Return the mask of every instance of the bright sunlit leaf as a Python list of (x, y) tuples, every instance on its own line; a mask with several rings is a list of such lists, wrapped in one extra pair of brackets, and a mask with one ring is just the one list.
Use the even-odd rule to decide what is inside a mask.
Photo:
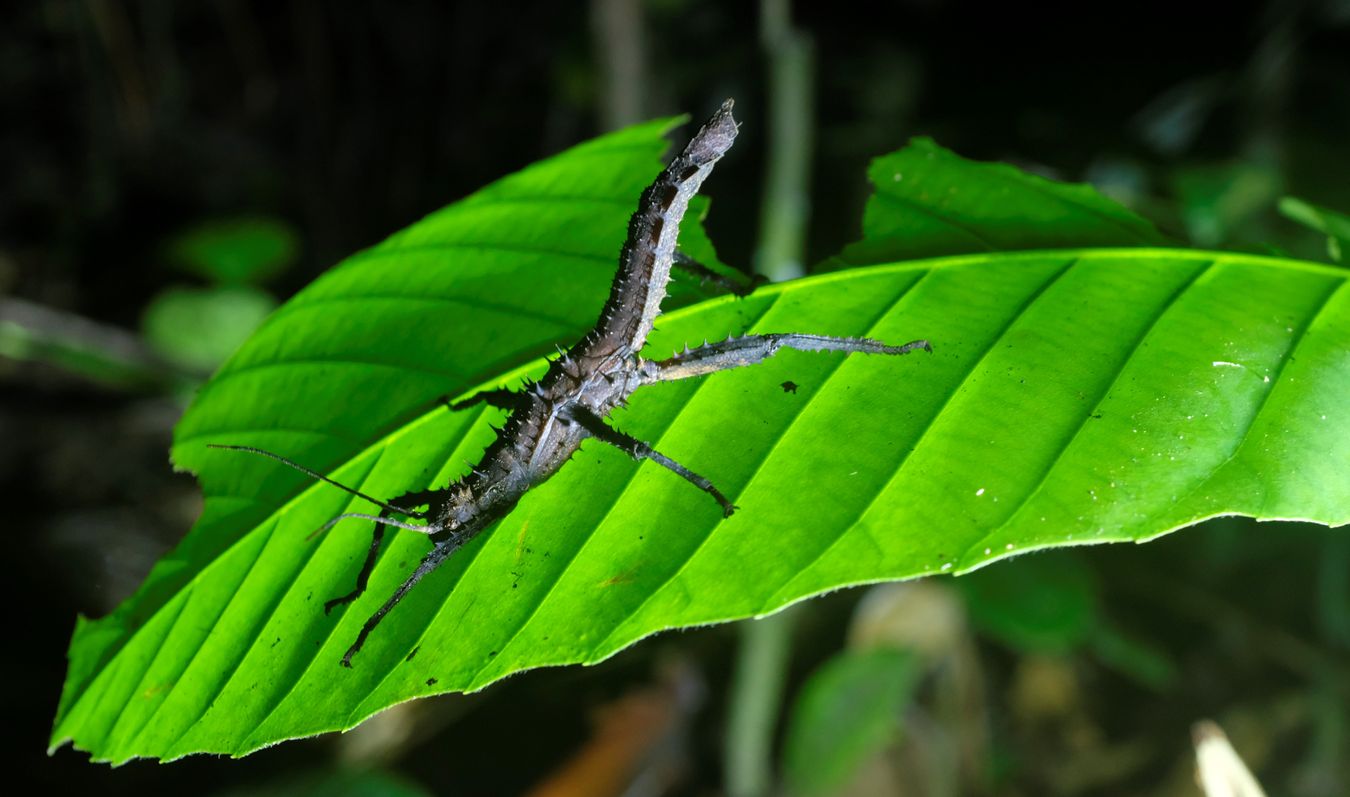
[(655, 354), (729, 333), (799, 331), (933, 342), (935, 352), (899, 358), (783, 353), (763, 366), (641, 390), (615, 424), (712, 479), (741, 507), (729, 520), (711, 499), (667, 471), (589, 441), (557, 477), (530, 493), (510, 516), (421, 583), (378, 629), (347, 671), (338, 662), (359, 627), (404, 577), (429, 544), (420, 534), (392, 534), (363, 599), (326, 617), (321, 603), (349, 589), (371, 538), (368, 524), (350, 520), (312, 543), (305, 536), (337, 513), (370, 507), (268, 460), (205, 448), (207, 443), (249, 444), (290, 456), (371, 494), (385, 496), (447, 482), (465, 472), (490, 439), (497, 411), (449, 412), (439, 400), (537, 375), (555, 344), (569, 344), (596, 320), (636, 196), (658, 167), (664, 121), (606, 136), (511, 176), (350, 258), (277, 311), (203, 389), (175, 432), (174, 462), (199, 474), (207, 504), (198, 524), (117, 613), (77, 628), (53, 743), (68, 741), (106, 761), (215, 752), (239, 755), (285, 739), (351, 727), (377, 711), (415, 696), (479, 688), (527, 668), (598, 660), (660, 630), (764, 614), (809, 595), (851, 584), (964, 572), (1043, 547), (1150, 539), (1217, 514), (1350, 523), (1350, 297), (1344, 271), (1302, 262), (1224, 253), (1148, 248), (994, 252), (846, 270), (685, 307), (663, 316), (649, 350)]

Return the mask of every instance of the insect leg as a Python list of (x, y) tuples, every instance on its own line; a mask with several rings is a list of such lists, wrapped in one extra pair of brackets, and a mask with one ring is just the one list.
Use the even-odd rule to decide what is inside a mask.
[[(386, 524), (378, 520), (374, 526), (372, 541), (366, 558), (358, 575), (354, 590), (347, 594), (327, 601), (324, 605), (325, 614), (329, 613), (333, 608), (353, 601), (365, 591), (369, 577), (374, 567), (386, 530)], [(432, 490), (426, 490), (407, 493), (389, 502), (398, 513), (412, 514), (410, 510), (404, 510), (393, 505), (402, 504), (410, 507), (426, 503), (434, 497), (438, 491)], [(378, 517), (385, 520), (390, 512), (390, 509), (382, 509)]]
[(341, 662), (344, 667), (352, 668), (351, 659), (359, 651), (370, 634), (382, 620), (422, 578), (437, 568), (452, 553), (459, 547), (459, 541), (450, 541), (437, 544), (422, 560), (413, 572), (372, 616), (362, 626), (355, 641), (344, 655)]
[(648, 444), (627, 434), (612, 428), (597, 415), (584, 407), (574, 407), (571, 412), (572, 418), (584, 428), (593, 437), (616, 447), (625, 452), (636, 460), (648, 459), (672, 471), (715, 498), (722, 507), (725, 517), (730, 517), (737, 508), (706, 478), (688, 469), (679, 463), (655, 450)]
[(837, 337), (795, 333), (750, 335), (701, 346), (676, 355), (666, 360), (643, 363), (643, 382), (647, 384), (688, 378), (760, 363), (784, 348), (811, 351), (900, 355), (919, 349), (931, 352), (931, 345), (925, 340), (916, 340), (895, 347), (873, 339)]
[(749, 278), (748, 282), (741, 282), (715, 271), (677, 248), (674, 255), (673, 264), (680, 269), (706, 283), (710, 282), (728, 292), (741, 297), (748, 296), (757, 287), (767, 281), (764, 276), (756, 274)]

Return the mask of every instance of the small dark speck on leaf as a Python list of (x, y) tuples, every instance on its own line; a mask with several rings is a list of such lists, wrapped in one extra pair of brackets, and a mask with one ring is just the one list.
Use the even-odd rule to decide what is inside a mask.
[(421, 646), (415, 646), (409, 653), (404, 660), (409, 662), (412, 661), (419, 651)]
[(489, 652), (489, 657), (494, 657), (497, 655), (497, 651), (494, 650)]
[(434, 677), (426, 679), (426, 685), (431, 686), (435, 685), (438, 681), (438, 679)]
[(784, 392), (796, 394), (799, 385), (791, 381), (784, 381), (780, 386)]
[(281, 638), (277, 637), (270, 647), (275, 648), (277, 644), (281, 643)]
[(1098, 413), (1099, 414), (1094, 414), (1090, 416), (1094, 419), (1102, 419), (1102, 414)]

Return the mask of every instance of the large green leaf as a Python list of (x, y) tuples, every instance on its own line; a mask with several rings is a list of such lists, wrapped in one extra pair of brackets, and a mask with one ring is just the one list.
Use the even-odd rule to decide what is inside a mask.
[(280, 310), (207, 386), (179, 427), (174, 460), (200, 473), (208, 505), (193, 532), (115, 615), (78, 628), (53, 743), (69, 740), (101, 759), (251, 751), (279, 740), (352, 726), (378, 710), (414, 696), (477, 688), (530, 666), (597, 661), (657, 630), (765, 613), (804, 596), (848, 584), (969, 570), (1014, 553), (1056, 545), (1147, 539), (1205, 517), (1228, 513), (1340, 523), (1350, 521), (1350, 405), (1350, 300), (1343, 271), (1285, 260), (1160, 249), (1086, 250), (980, 255), (853, 270), (765, 288), (746, 300), (718, 299), (667, 314), (652, 342), (655, 352), (733, 331), (798, 331), (934, 341), (936, 353), (895, 359), (786, 353), (757, 368), (642, 390), (615, 423), (716, 481), (742, 508), (726, 521), (713, 501), (670, 474), (590, 441), (573, 463), (408, 595), (346, 670), (337, 663), (359, 627), (427, 548), (421, 534), (394, 534), (362, 600), (328, 618), (320, 604), (350, 587), (369, 540), (368, 525), (349, 521), (313, 543), (304, 537), (326, 519), (362, 504), (326, 485), (307, 485), (273, 462), (204, 448), (207, 442), (254, 444), (296, 457), (374, 495), (395, 495), (462, 474), (488, 440), (495, 411), (448, 412), (434, 400), (542, 371), (537, 355), (591, 324), (605, 291), (627, 212), (654, 167), (661, 126), (651, 125), (592, 143), (514, 176), (351, 259)]
[[(200, 571), (309, 483), (304, 476), (249, 458), (212, 462), (203, 454), (205, 442), (243, 439), (288, 454), (327, 472), (452, 394), (551, 352), (591, 325), (608, 288), (636, 196), (657, 171), (672, 119), (641, 125), (592, 141), (508, 177), (347, 259), (277, 311), (204, 387), (175, 430), (174, 463), (199, 475), (206, 501), (203, 514), (183, 543), (154, 568), (143, 587), (110, 617), (77, 626), (63, 705), (106, 665), (135, 630), (192, 582)], [(712, 249), (695, 224), (686, 224), (684, 245), (707, 261)]]
[(1091, 185), (1057, 182), (1027, 173), (1006, 164), (971, 161), (948, 151), (926, 137), (914, 138), (904, 149), (873, 159), (868, 172), (874, 190), (865, 208), (862, 239), (822, 266), (825, 270), (945, 255), (1049, 248), (1164, 245), (1168, 241), (1151, 223), (1097, 192)]
[[(155, 616), (209, 564), (310, 482), (302, 475), (246, 459), (212, 463), (202, 456), (205, 441), (246, 438), (327, 471), (436, 404), (439, 399), (530, 361), (579, 336), (594, 321), (607, 290), (637, 195), (659, 169), (666, 133), (678, 120), (657, 120), (588, 142), (501, 180), (353, 256), (315, 282), (274, 314), (201, 391), (175, 431), (174, 463), (198, 474), (206, 499), (203, 513), (186, 539), (153, 569), (143, 586), (110, 616), (77, 624), (60, 716), (144, 623)], [(681, 246), (710, 267), (727, 273), (694, 219), (708, 207), (698, 196), (682, 231)], [(687, 281), (671, 285), (673, 304), (688, 303), (695, 292)], [(335, 390), (326, 395), (305, 389), (321, 381)]]
[[(337, 663), (361, 623), (429, 544), (421, 535), (398, 535), (375, 572), (368, 595), (345, 612), (326, 618), (318, 605), (349, 586), (369, 532), (354, 522), (311, 544), (303, 537), (323, 520), (355, 504), (330, 487), (313, 486), (257, 524), (163, 603), (106, 664), (69, 691), (55, 739), (71, 738), (104, 759), (210, 751), (242, 753), (284, 738), (351, 726), (373, 712), (414, 695), (480, 687), (525, 667), (600, 659), (656, 630), (764, 613), (807, 595), (846, 584), (968, 570), (1013, 553), (1054, 545), (1147, 539), (1206, 517), (1232, 513), (1340, 524), (1350, 520), (1350, 296), (1343, 271), (1249, 256), (1158, 250), (1087, 250), (966, 257), (860, 270), (771, 287), (746, 300), (716, 300), (668, 315), (656, 344), (668, 346), (712, 332), (804, 329), (902, 340), (922, 332), (935, 340), (935, 355), (894, 360), (787, 353), (757, 368), (641, 391), (617, 423), (716, 480), (742, 508), (725, 522), (714, 503), (670, 474), (594, 444), (495, 528), (417, 588), (371, 639), (350, 672)], [(359, 449), (335, 476), (377, 495), (451, 479), (489, 438), (485, 415), (435, 409)], [(195, 451), (217, 474), (241, 464), (224, 453)], [(307, 392), (340, 401), (341, 383), (315, 380)], [(221, 432), (212, 441), (257, 441), (253, 434)], [(309, 404), (308, 395), (282, 395), (272, 402)], [(800, 386), (794, 395), (778, 389), (788, 379)]]

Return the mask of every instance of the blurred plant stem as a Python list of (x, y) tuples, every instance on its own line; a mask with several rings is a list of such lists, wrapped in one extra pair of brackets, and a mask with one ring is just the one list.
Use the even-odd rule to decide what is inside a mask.
[(773, 785), (773, 767), (772, 744), (783, 697), (787, 669), (789, 664), (793, 629), (800, 611), (800, 607), (793, 607), (767, 617), (739, 623), (740, 640), (730, 693), (730, 702), (724, 750), (727, 794), (731, 797), (761, 797), (771, 792)]
[(1250, 638), (1253, 657), (1274, 663), (1309, 682), (1316, 682), (1329, 676), (1329, 681), (1343, 698), (1350, 698), (1350, 671), (1340, 658), (1276, 623), (1267, 622), (1222, 596), (1173, 576), (1142, 571), (1130, 579), (1117, 582), (1116, 588), (1147, 603), (1154, 603), (1165, 608), (1175, 616)]
[(103, 385), (122, 390), (154, 392), (185, 392), (196, 385), (197, 380), (175, 368), (149, 350), (138, 336), (118, 328), (102, 324), (80, 316), (17, 299), (0, 299), (0, 356), (16, 360), (43, 361)]
[(814, 61), (813, 46), (809, 35), (792, 27), (789, 2), (785, 0), (762, 0), (760, 4), (760, 33), (761, 45), (768, 60), (768, 158), (761, 212), (759, 242), (754, 269), (775, 282), (804, 275), (806, 227), (810, 212), (808, 199), (813, 146), (813, 85)]
[(642, 121), (645, 117), (645, 99), (647, 78), (642, 0), (590, 0), (590, 22), (600, 79), (600, 119), (602, 130), (614, 130)]
[[(755, 271), (776, 282), (803, 275), (812, 141), (813, 52), (809, 36), (792, 28), (788, 0), (760, 0), (760, 37), (769, 65), (767, 144), (768, 154)], [(732, 684), (725, 745), (726, 791), (732, 797), (761, 797), (773, 789), (773, 739), (782, 704), (793, 629), (800, 609), (792, 608), (765, 618), (740, 623), (740, 641)]]

